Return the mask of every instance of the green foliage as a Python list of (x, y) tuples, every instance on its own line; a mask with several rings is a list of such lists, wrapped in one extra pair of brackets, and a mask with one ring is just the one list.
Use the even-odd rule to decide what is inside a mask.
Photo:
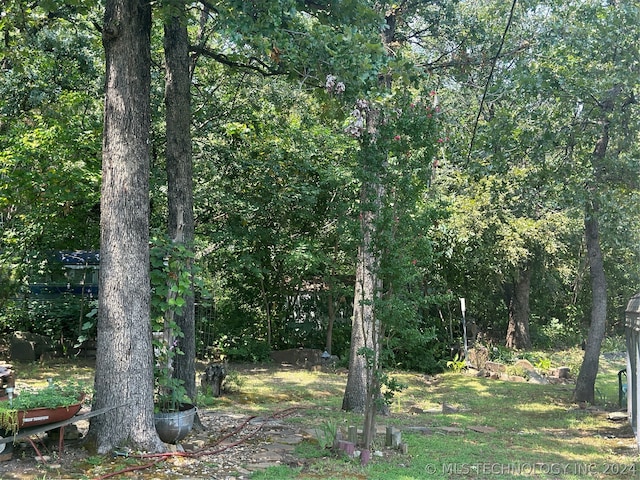
[(249, 337), (245, 335), (234, 337), (230, 337), (226, 335), (222, 335), (215, 344), (215, 348), (219, 356), (224, 359), (233, 362), (263, 362), (269, 360), (271, 350), (266, 341)]
[(26, 410), (34, 408), (48, 408), (65, 407), (76, 404), (81, 400), (82, 394), (87, 393), (87, 386), (74, 382), (69, 382), (62, 384), (51, 384), (45, 388), (37, 389), (26, 388), (20, 389), (19, 393), (13, 400), (12, 407), (17, 410)]
[(517, 365), (511, 364), (513, 365), (506, 365), (506, 370), (505, 370), (508, 375), (515, 376), (519, 376), (524, 378), (528, 378), (529, 376), (529, 372), (521, 365)]
[[(157, 328), (159, 323), (164, 327), (165, 318), (168, 318), (167, 312), (173, 312), (180, 314), (186, 302), (185, 297), (194, 295), (196, 290), (200, 289), (201, 296), (206, 299), (207, 293), (203, 289), (204, 284), (198, 274), (200, 270), (194, 262), (194, 255), (191, 249), (180, 243), (174, 243), (166, 237), (156, 236), (151, 239), (150, 258), (151, 267), (150, 276), (152, 291), (151, 302), (152, 316)], [(175, 324), (169, 327), (174, 328)]]
[(624, 352), (627, 350), (626, 341), (624, 337), (617, 335), (612, 336), (608, 336), (603, 339), (601, 351), (604, 353), (615, 353)]
[(574, 346), (580, 343), (584, 336), (580, 328), (576, 328), (568, 319), (563, 322), (556, 318), (551, 318), (547, 323), (535, 326), (532, 330), (532, 339), (535, 345), (544, 349), (550, 349)]
[(541, 357), (534, 363), (534, 367), (539, 370), (545, 372), (549, 371), (551, 368), (552, 363), (550, 358), (542, 357)]
[[(582, 207), (595, 189), (603, 210), (600, 221), (610, 295), (608, 314), (614, 332), (621, 333), (626, 302), (639, 282), (637, 207), (636, 189), (638, 110), (631, 92), (637, 92), (637, 8), (587, 0), (573, 4), (552, 1), (544, 7), (520, 4), (479, 113), (477, 86), (485, 80), (503, 30), (508, 4), (433, 2), (408, 10), (412, 2), (389, 5), (386, 11), (374, 2), (303, 2), (272, 0), (261, 2), (218, 2), (206, 39), (196, 37), (199, 18), (186, 16), (192, 43), (203, 47), (194, 65), (193, 106), (197, 247), (207, 282), (215, 285), (219, 316), (211, 326), (220, 352), (235, 361), (268, 360), (269, 348), (323, 347), (329, 315), (329, 291), (339, 315), (334, 326), (333, 351), (346, 360), (349, 342), (354, 263), (358, 239), (360, 185), (379, 176), (387, 193), (375, 242), (383, 257), (379, 270), (385, 285), (376, 311), (385, 327), (385, 364), (428, 372), (446, 367), (449, 330), (441, 319), (452, 314), (451, 300), (466, 295), (481, 331), (500, 344), (507, 320), (504, 290), (525, 263), (533, 270), (531, 289), (531, 333), (535, 345), (547, 348), (579, 344), (589, 317), (588, 271), (581, 248)], [(35, 260), (42, 251), (98, 247), (102, 68), (99, 7), (84, 1), (35, 3), (24, 9), (23, 2), (9, 0), (3, 4), (0, 93), (0, 322), (2, 330), (28, 330), (55, 338), (86, 340), (95, 335), (92, 307), (70, 297), (35, 302), (17, 297), (41, 265)], [(154, 71), (154, 159), (151, 198), (153, 224), (164, 225), (166, 215), (163, 162), (162, 85)], [(154, 279), (153, 317), (160, 323), (168, 310), (181, 311), (186, 285), (196, 278), (182, 270), (171, 287), (162, 279)], [(357, 120), (349, 115), (358, 99), (366, 99), (366, 113), (380, 112), (377, 128), (354, 139), (342, 133)], [(400, 41), (384, 52), (379, 37), (384, 17), (399, 8)], [(592, 163), (594, 141), (605, 119), (610, 128), (610, 149), (602, 169)], [(621, 87), (612, 114), (603, 116), (607, 93)], [(155, 274), (169, 275), (159, 263), (166, 252), (152, 252)], [(395, 91), (382, 91), (379, 73), (393, 77)], [(594, 169), (605, 173), (600, 185), (585, 189)], [(175, 4), (161, 6), (161, 15), (176, 14)], [(245, 73), (256, 70), (283, 75), (260, 77)], [(153, 45), (161, 66), (160, 44)]]
[(243, 378), (238, 370), (227, 368), (227, 374), (224, 380), (222, 387), (225, 392), (237, 392), (241, 391), (246, 382), (245, 378)]
[(186, 302), (185, 297), (194, 295), (194, 289), (203, 284), (197, 275), (198, 270), (193, 263), (193, 252), (183, 244), (172, 242), (165, 237), (153, 237), (150, 252), (151, 274), (150, 272), (151, 293), (152, 328), (154, 332), (153, 344), (155, 361), (154, 373), (155, 387), (155, 411), (166, 412), (177, 411), (183, 403), (192, 403), (187, 396), (184, 381), (175, 377), (173, 363), (176, 356), (184, 354), (178, 347), (178, 338), (185, 336), (175, 320), (175, 314), (180, 314)]
[(380, 387), (379, 397), (376, 392), (368, 392), (375, 395), (374, 401), (376, 404), (376, 408), (382, 408), (391, 405), (396, 394), (402, 391), (406, 388), (406, 384), (403, 383), (396, 378), (390, 375), (380, 366), (380, 362), (376, 360), (377, 353), (369, 348), (364, 347), (358, 350), (357, 354), (362, 356), (365, 360), (367, 367), (374, 378), (374, 384)]
[(317, 438), (320, 449), (324, 450), (328, 448), (332, 448), (335, 442), (337, 435), (338, 429), (338, 425), (336, 421), (327, 420), (320, 425), (316, 430), (317, 434)]
[(492, 346), (489, 348), (490, 356), (491, 361), (493, 361), (505, 364), (509, 364), (513, 363), (518, 359), (515, 351), (503, 346), (497, 345), (499, 346)]
[(38, 408), (49, 408), (66, 407), (77, 404), (82, 401), (82, 397), (87, 391), (87, 387), (75, 382), (68, 382), (64, 384), (58, 384), (50, 383), (47, 387), (39, 389), (27, 388), (21, 388), (15, 397), (10, 401), (0, 402), (0, 428), (13, 432), (18, 431), (18, 421), (17, 412), (27, 410)]
[(0, 207), (0, 325), (11, 330), (19, 329), (47, 335), (54, 339), (75, 339), (79, 335), (82, 309), (78, 299), (65, 298), (58, 301), (48, 299), (39, 303), (28, 299), (23, 302), (16, 297), (37, 272), (30, 267), (52, 251), (96, 248), (99, 242), (99, 182), (100, 178), (102, 61), (99, 35), (92, 22), (99, 9), (86, 7), (56, 6), (56, 15), (48, 15), (48, 8), (38, 3), (26, 8), (23, 2), (4, 2), (0, 22), (4, 37), (0, 50), (3, 68), (0, 80)]
[[(85, 296), (69, 294), (61, 294), (61, 295), (42, 298), (35, 296), (26, 296), (8, 301), (6, 306), (0, 314), (0, 324), (5, 328), (17, 331), (26, 331), (49, 337), (52, 346), (56, 341), (60, 341), (59, 349), (62, 354), (71, 354), (71, 347), (77, 347), (79, 338), (85, 339), (90, 338), (95, 330), (93, 321), (86, 316), (91, 313), (91, 304), (95, 301)], [(86, 329), (82, 328), (90, 322), (92, 326)]]
[(95, 300), (89, 303), (90, 310), (85, 314), (86, 321), (82, 324), (80, 334), (74, 347), (78, 348), (82, 346), (82, 344), (88, 340), (94, 339), (96, 335), (97, 325), (98, 302), (99, 301)]
[(459, 356), (459, 354), (456, 354), (453, 359), (447, 362), (447, 368), (451, 369), (454, 373), (461, 373), (464, 369), (466, 367), (466, 363), (464, 359)]

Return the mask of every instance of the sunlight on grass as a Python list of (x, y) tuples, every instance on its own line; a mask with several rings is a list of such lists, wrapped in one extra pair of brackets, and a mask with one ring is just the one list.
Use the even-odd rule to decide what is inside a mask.
[(535, 414), (546, 416), (555, 416), (566, 413), (566, 408), (559, 406), (550, 405), (547, 403), (533, 402), (531, 403), (524, 403), (514, 407), (516, 411), (526, 415)]
[[(596, 406), (575, 405), (571, 400), (574, 385), (541, 385), (494, 380), (450, 372), (435, 376), (409, 372), (389, 372), (408, 387), (397, 394), (391, 408), (391, 416), (377, 416), (378, 433), (373, 445), (378, 453), (365, 468), (357, 459), (347, 458), (320, 447), (316, 439), (308, 437), (291, 452), (301, 462), (292, 467), (281, 465), (254, 473), (251, 479), (322, 479), (357, 480), (484, 478), (483, 469), (496, 466), (497, 470), (490, 472), (489, 478), (585, 478), (584, 466), (595, 465), (597, 470), (587, 472), (587, 477), (610, 478), (603, 470), (609, 464), (618, 468), (615, 478), (639, 478), (632, 470), (638, 457), (638, 448), (629, 422), (613, 422), (607, 419), (607, 410), (617, 409), (617, 373), (620, 367), (619, 355), (603, 358), (596, 386), (600, 395)], [(222, 413), (268, 416), (293, 406), (300, 409), (282, 421), (305, 432), (313, 431), (328, 422), (334, 423), (345, 436), (350, 425), (362, 429), (363, 415), (341, 411), (341, 404), (347, 377), (345, 372), (323, 372), (267, 365), (233, 365), (243, 381), (236, 390), (211, 399), (207, 407)], [(49, 376), (58, 379), (77, 378), (93, 383), (91, 365), (65, 363), (45, 365), (20, 365), (18, 379), (29, 385), (44, 384)], [(385, 446), (384, 430), (387, 425), (402, 430), (402, 441), (408, 445), (408, 456)], [(579, 350), (549, 354), (555, 365), (565, 365), (582, 356)], [(563, 472), (547, 473), (551, 466), (565, 466)], [(452, 407), (443, 412), (442, 403)]]

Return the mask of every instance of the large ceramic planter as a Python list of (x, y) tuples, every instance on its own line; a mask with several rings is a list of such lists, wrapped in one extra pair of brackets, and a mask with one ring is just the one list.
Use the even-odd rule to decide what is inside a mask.
[(196, 407), (190, 404), (182, 404), (180, 411), (174, 412), (161, 412), (155, 414), (155, 424), (156, 430), (160, 438), (163, 442), (173, 444), (183, 439), (192, 429), (196, 411)]

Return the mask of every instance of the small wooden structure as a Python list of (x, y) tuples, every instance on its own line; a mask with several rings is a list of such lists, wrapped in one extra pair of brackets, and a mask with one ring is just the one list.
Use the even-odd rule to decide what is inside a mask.
[(638, 293), (629, 300), (625, 314), (625, 321), (627, 356), (627, 366), (626, 370), (627, 388), (626, 396), (627, 402), (627, 410), (629, 419), (635, 434), (638, 446), (640, 449), (640, 419), (639, 412), (640, 390), (640, 379), (638, 367), (640, 363), (640, 293)]

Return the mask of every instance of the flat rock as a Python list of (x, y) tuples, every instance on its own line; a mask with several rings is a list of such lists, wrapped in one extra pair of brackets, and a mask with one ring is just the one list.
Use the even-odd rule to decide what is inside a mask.
[(442, 413), (447, 414), (451, 413), (455, 413), (459, 411), (459, 408), (456, 407), (445, 402), (443, 402), (442, 407)]
[(415, 432), (425, 434), (429, 434), (433, 433), (433, 429), (429, 427), (421, 426), (412, 426), (404, 428), (404, 431), (411, 433)]
[(487, 371), (491, 372), (502, 373), (506, 372), (506, 366), (503, 364), (496, 362), (491, 361), (487, 361), (484, 365), (484, 369)]
[(270, 450), (266, 450), (268, 451), (259, 452), (252, 455), (251, 459), (253, 463), (264, 463), (269, 462), (276, 463), (282, 461), (282, 454), (279, 452)]
[(530, 370), (532, 371), (528, 371), (529, 381), (531, 383), (537, 384), (544, 385), (549, 383), (548, 379), (539, 374), (534, 370)]
[(441, 426), (442, 427), (436, 427), (434, 428), (438, 430), (446, 433), (455, 434), (460, 434), (465, 432), (465, 430), (464, 429), (459, 427)]
[(493, 433), (497, 431), (498, 430), (494, 427), (488, 426), (469, 426), (468, 429), (480, 433)]
[(530, 372), (535, 371), (535, 367), (531, 364), (531, 362), (525, 359), (520, 359), (515, 362), (515, 367), (523, 368), (525, 371)]
[(279, 444), (283, 444), (288, 446), (295, 445), (296, 445), (302, 442), (304, 438), (302, 435), (298, 434), (285, 434), (283, 435), (278, 437), (277, 440)]
[(628, 419), (628, 414), (627, 412), (619, 411), (616, 411), (608, 413), (607, 418), (608, 419), (614, 421), (623, 421)]

